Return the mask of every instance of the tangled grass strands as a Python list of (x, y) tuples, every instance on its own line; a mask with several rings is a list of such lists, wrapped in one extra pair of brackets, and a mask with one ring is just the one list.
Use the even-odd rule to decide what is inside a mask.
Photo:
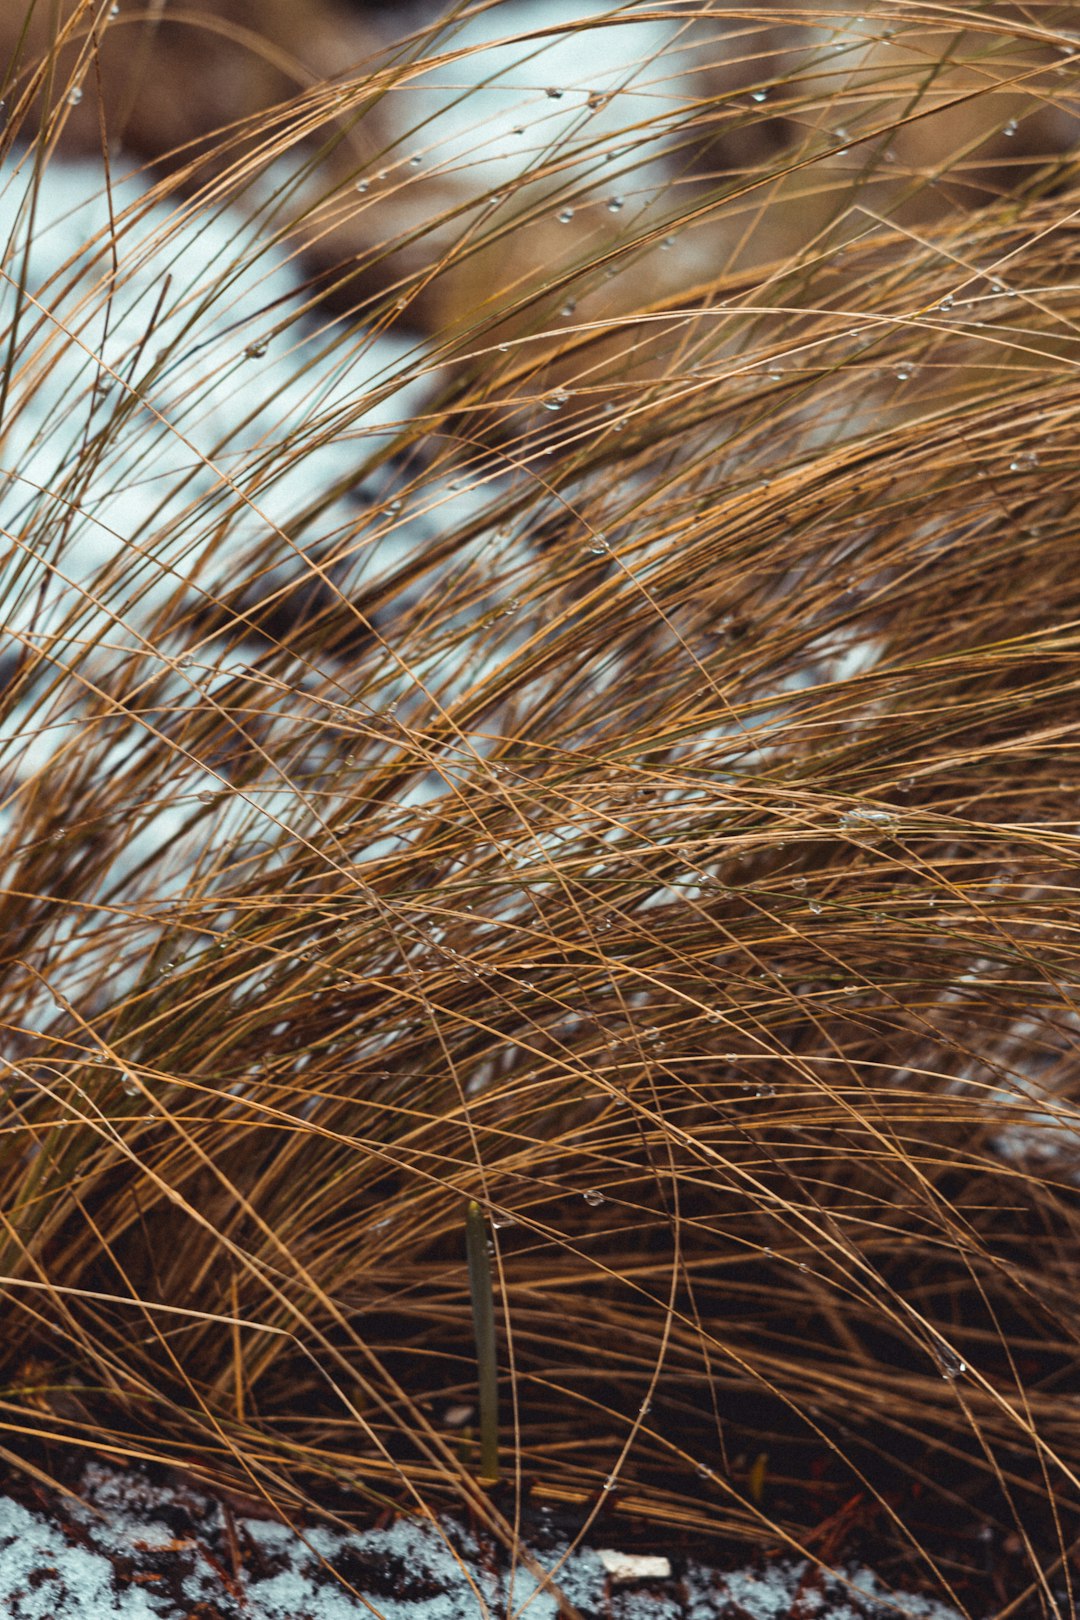
[[(513, 1547), (539, 1504), (557, 1504), (578, 1538), (598, 1522), (675, 1527), (833, 1561), (873, 1543), (899, 1589), (925, 1588), (976, 1615), (1006, 1603), (977, 1565), (986, 1525), (1029, 1612), (1064, 1613), (1077, 1538), (1077, 902), (1076, 289), (1067, 271), (1077, 208), (1071, 153), (979, 156), (1068, 100), (1046, 51), (1058, 37), (1029, 18), (970, 18), (947, 50), (934, 20), (909, 19), (891, 39), (843, 14), (770, 54), (756, 21), (730, 19), (724, 62), (686, 19), (625, 6), (605, 28), (672, 25), (666, 47), (642, 46), (652, 108), (556, 83), (515, 178), (461, 178), (484, 131), (446, 126), (464, 72), (501, 94), (490, 41), (419, 32), (375, 76), (305, 84), (284, 104), (172, 152), (173, 169), (148, 186), (110, 153), (108, 202), (55, 197), (69, 58), (85, 5), (38, 67), (19, 67), (0, 181), (13, 208), (4, 273), (3, 615), (11, 656), (0, 661), (0, 1042), (5, 1444), (48, 1473), (61, 1443), (176, 1464), (300, 1515), (464, 1508)], [(983, 120), (927, 159), (916, 142), (981, 108)], [(568, 30), (523, 29), (515, 74)]]

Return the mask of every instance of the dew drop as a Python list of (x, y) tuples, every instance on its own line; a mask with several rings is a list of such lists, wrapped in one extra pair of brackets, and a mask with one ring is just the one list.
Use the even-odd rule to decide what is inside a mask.
[(264, 357), (267, 352), (268, 344), (266, 340), (260, 340), (247, 346), (244, 351), (245, 358), (251, 360), (258, 359)]
[(589, 1188), (584, 1191), (582, 1195), (586, 1204), (591, 1207), (596, 1207), (602, 1204), (605, 1200), (604, 1194), (598, 1188)]
[(606, 206), (609, 213), (617, 213), (621, 211), (625, 205), (623, 197), (617, 196), (613, 196), (608, 199)]
[(941, 1376), (951, 1382), (961, 1377), (967, 1370), (967, 1364), (952, 1347), (943, 1340), (936, 1339), (931, 1342), (930, 1350)]
[(74, 106), (79, 104), (83, 98), (83, 89), (79, 86), (72, 86), (68, 91), (66, 99), (68, 104)]
[(421, 156), (417, 154), (412, 156), (409, 160), (409, 166), (414, 169), (419, 168), (422, 164), (423, 160)]
[(560, 210), (557, 216), (559, 222), (565, 224), (571, 222), (574, 217), (574, 208), (567, 206)]
[(758, 104), (765, 102), (768, 94), (767, 90), (762, 89), (751, 92), (751, 100)]
[(670, 235), (662, 239), (660, 245), (661, 251), (667, 251), (674, 247), (676, 238)]
[(553, 87), (548, 87), (545, 92), (547, 98), (555, 100), (562, 99), (564, 92), (561, 88)]
[(895, 813), (888, 810), (865, 807), (858, 807), (842, 814), (839, 818), (839, 825), (843, 828), (852, 828), (870, 831), (893, 831), (899, 826), (899, 820)]
[(361, 179), (356, 182), (355, 188), (358, 193), (363, 194), (368, 193), (370, 186), (370, 182), (366, 179)]
[(1004, 127), (1003, 132), (1004, 136), (1008, 138), (1014, 137), (1018, 128), (1018, 122), (1016, 118), (1010, 118)]
[(198, 793), (197, 797), (199, 801), (204, 804), (211, 804), (215, 802), (217, 795), (214, 791), (207, 790)]

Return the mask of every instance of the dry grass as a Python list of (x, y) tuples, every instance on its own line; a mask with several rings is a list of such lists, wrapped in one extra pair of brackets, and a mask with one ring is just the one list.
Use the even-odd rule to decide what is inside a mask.
[[(176, 589), (139, 598), (176, 535), (151, 517), (139, 535), (143, 573), (102, 567), (97, 614), (36, 636), (21, 617), (3, 690), (4, 809), (0, 1011), (6, 1079), (0, 1183), (5, 1319), (1, 1420), (10, 1452), (47, 1468), (56, 1442), (173, 1461), (299, 1514), (353, 1491), (407, 1505), (461, 1503), (506, 1536), (536, 1502), (568, 1504), (583, 1530), (602, 1508), (831, 1559), (870, 1545), (884, 1573), (947, 1595), (971, 1613), (1064, 1613), (1077, 1550), (1079, 1202), (1077, 946), (1080, 630), (1075, 166), (1068, 151), (979, 164), (1016, 112), (1064, 118), (1076, 83), (1058, 10), (965, 12), (951, 68), (916, 7), (857, 80), (838, 81), (825, 43), (754, 70), (795, 131), (734, 171), (708, 157), (715, 141), (761, 122), (762, 103), (693, 97), (676, 119), (667, 181), (611, 214), (607, 175), (633, 198), (642, 127), (575, 167), (560, 146), (520, 189), (434, 215), (435, 264), (349, 261), (335, 281), (336, 344), (396, 321), (453, 270), (453, 316), (411, 370), (442, 368), (424, 410), (355, 461), (383, 493), (328, 535), (316, 498), (286, 528), (239, 531), (273, 469), (298, 466), (351, 421), (317, 405), (210, 492), (193, 484)], [(64, 563), (81, 476), (123, 436), (148, 431), (139, 356), (64, 484), (17, 504), (3, 594), (29, 604)], [(199, 211), (243, 200), (270, 162), (335, 146), (343, 101), (317, 85), (216, 152), (173, 171)], [(478, 1350), (464, 1234), (471, 1199), (487, 1214), (493, 1252), (504, 1487), (480, 1484), (480, 1436), (445, 1426), (446, 1409), (476, 1402)], [(3, 348), (9, 412), (49, 385), (44, 345), (62, 341), (27, 301)], [(954, 96), (969, 124), (932, 170), (884, 162), (890, 134)], [(280, 166), (271, 227), (291, 242), (366, 205), (341, 175), (294, 223)], [(384, 567), (377, 543), (429, 508), (436, 540)], [(45, 64), (36, 153), (44, 163), (66, 91)], [(541, 224), (571, 205), (574, 242), (551, 260)], [(372, 80), (349, 79), (347, 116), (364, 114)], [(837, 156), (837, 118), (863, 141)]]

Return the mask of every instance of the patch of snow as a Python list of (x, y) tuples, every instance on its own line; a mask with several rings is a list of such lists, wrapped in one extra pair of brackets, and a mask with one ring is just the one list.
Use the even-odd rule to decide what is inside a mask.
[[(572, 0), (516, 0), (513, 5), (472, 12), (444, 41), (444, 48), (465, 53), (461, 61), (419, 76), (395, 93), (395, 118), (400, 130), (414, 126), (416, 151), (441, 171), (467, 166), (470, 179), (489, 185), (516, 181), (529, 164), (553, 152), (602, 156), (605, 143), (640, 142), (640, 133), (627, 134), (638, 122), (670, 119), (691, 101), (692, 89), (684, 77), (686, 64), (678, 52), (680, 29), (676, 20)], [(635, 154), (635, 174), (640, 176), (640, 162)]]
[[(136, 1472), (92, 1464), (83, 1473), (82, 1502), (59, 1501), (53, 1516), (0, 1496), (0, 1612), (9, 1620), (184, 1620), (199, 1603), (226, 1620), (411, 1620), (476, 1620), (503, 1615), (519, 1620), (557, 1620), (560, 1602), (543, 1573), (553, 1569), (563, 1597), (592, 1620), (787, 1620), (796, 1603), (801, 1620), (905, 1620), (958, 1620), (955, 1611), (927, 1597), (893, 1593), (865, 1568), (820, 1574), (807, 1561), (778, 1561), (765, 1567), (724, 1572), (691, 1562), (676, 1581), (668, 1558), (557, 1544), (519, 1558), (512, 1572), (497, 1569), (466, 1531), (402, 1517), (388, 1527), (349, 1533), (319, 1525), (299, 1533), (278, 1522), (239, 1516), (234, 1527), (241, 1560), (230, 1576), (223, 1507), (199, 1491), (154, 1484)], [(638, 1594), (632, 1584), (650, 1583)]]

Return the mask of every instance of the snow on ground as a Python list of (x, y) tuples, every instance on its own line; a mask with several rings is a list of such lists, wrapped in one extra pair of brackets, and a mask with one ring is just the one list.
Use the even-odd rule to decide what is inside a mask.
[[(480, 188), (510, 183), (557, 152), (562, 167), (573, 157), (603, 161), (624, 150), (642, 170), (641, 132), (626, 133), (641, 123), (660, 150), (664, 131), (692, 101), (693, 87), (684, 75), (687, 65), (686, 24), (657, 14), (610, 22), (612, 8), (570, 0), (517, 0), (512, 4), (472, 12), (440, 41), (443, 50), (462, 53), (462, 59), (407, 81), (395, 93), (394, 118), (407, 145), (411, 136), (421, 160), (449, 173), (467, 170), (469, 184)], [(662, 171), (646, 170), (638, 178), (659, 180)]]
[(781, 1560), (726, 1572), (700, 1564), (651, 1558), (639, 1564), (618, 1544), (573, 1550), (553, 1539), (534, 1549), (510, 1571), (463, 1529), (402, 1518), (382, 1528), (352, 1534), (311, 1526), (301, 1534), (274, 1520), (234, 1517), (218, 1502), (186, 1487), (154, 1484), (137, 1473), (90, 1464), (83, 1475), (77, 1502), (59, 1500), (53, 1513), (0, 1496), (0, 1610), (8, 1620), (218, 1620), (366, 1620), (486, 1620), (486, 1616), (557, 1620), (558, 1600), (543, 1579), (557, 1565), (560, 1590), (587, 1620), (793, 1620), (957, 1620), (956, 1611), (917, 1595), (891, 1596), (871, 1572), (855, 1569), (821, 1576), (802, 1560)]
[[(0, 333), (18, 335), (0, 453), (0, 524), (9, 549), (0, 568), (0, 604), (7, 634), (39, 644), (65, 624), (81, 593), (96, 589), (121, 645), (140, 647), (140, 628), (175, 590), (177, 579), (197, 575), (203, 592), (226, 579), (235, 557), (294, 521), (314, 496), (348, 483), (381, 430), (416, 411), (426, 390), (409, 343), (391, 336), (323, 331), (294, 321), (298, 279), (279, 250), (260, 242), (257, 225), (228, 210), (192, 212), (183, 204), (152, 199), (145, 180), (121, 167), (107, 191), (99, 163), (52, 161), (37, 176), (26, 153), (0, 166), (0, 216), (13, 226), (1, 248)], [(346, 502), (338, 502), (318, 519), (322, 533), (347, 520)], [(265, 454), (288, 435), (291, 454)], [(222, 555), (218, 528), (227, 514), (227, 542)], [(50, 571), (44, 602), (38, 592), (43, 571)]]

